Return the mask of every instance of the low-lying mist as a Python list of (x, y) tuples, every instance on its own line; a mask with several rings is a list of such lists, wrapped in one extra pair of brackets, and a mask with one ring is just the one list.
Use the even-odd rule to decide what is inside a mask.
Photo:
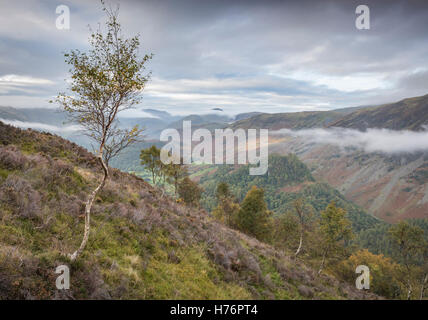
[(299, 137), (309, 142), (334, 145), (343, 148), (352, 147), (364, 150), (366, 152), (380, 152), (390, 154), (411, 153), (428, 151), (428, 130), (418, 132), (406, 130), (372, 129), (368, 129), (365, 131), (361, 131), (353, 129), (341, 128), (315, 128), (313, 129), (307, 129), (297, 130), (283, 129), (275, 131), (271, 131), (270, 134), (277, 135), (283, 135)]
[(0, 121), (6, 124), (16, 127), (24, 129), (26, 129), (30, 128), (35, 130), (46, 131), (48, 132), (61, 134), (62, 133), (73, 133), (82, 130), (81, 126), (76, 125), (60, 126), (53, 125), (37, 122), (30, 122), (15, 120), (0, 119)]

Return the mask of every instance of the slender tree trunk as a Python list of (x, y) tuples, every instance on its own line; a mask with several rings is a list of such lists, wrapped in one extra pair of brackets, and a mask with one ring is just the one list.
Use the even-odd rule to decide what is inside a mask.
[(407, 285), (408, 287), (407, 300), (411, 300), (411, 295), (413, 290), (412, 287), (410, 280), (408, 280), (408, 284)]
[(411, 300), (411, 297), (413, 290), (411, 282), (411, 271), (410, 266), (407, 259), (406, 260), (405, 264), (407, 271), (407, 290), (408, 288), (407, 296), (407, 300)]
[(229, 227), (231, 226), (231, 212), (229, 212), (225, 215), (227, 215), (227, 222), (226, 222)]
[(85, 206), (85, 221), (84, 234), (83, 239), (79, 248), (72, 254), (70, 256), (71, 261), (75, 261), (80, 255), (86, 247), (89, 238), (90, 230), (90, 215), (93, 202), (97, 194), (104, 186), (109, 174), (108, 168), (104, 161), (102, 157), (102, 151), (98, 157), (103, 169), (104, 174), (103, 178), (101, 182), (92, 192), (89, 196)]
[(325, 262), (326, 257), (327, 255), (328, 249), (327, 247), (324, 251), (322, 260), (318, 273), (319, 276), (323, 270)]
[(295, 259), (296, 259), (301, 250), (303, 241), (303, 230), (301, 230), (300, 234), (300, 238), (299, 245), (295, 253)]
[(428, 272), (427, 275), (426, 273), (422, 279), (420, 295), (420, 299), (421, 301), (424, 297), (424, 295), (425, 287), (428, 281)]
[(299, 218), (300, 228), (300, 236), (299, 245), (295, 253), (295, 254), (294, 258), (297, 259), (297, 257), (301, 251), (303, 242), (304, 230), (304, 213), (302, 201), (303, 200), (299, 199), (294, 202), (295, 209), (297, 213)]

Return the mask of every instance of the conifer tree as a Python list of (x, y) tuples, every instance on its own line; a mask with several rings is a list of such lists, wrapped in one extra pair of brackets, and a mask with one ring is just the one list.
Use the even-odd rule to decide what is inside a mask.
[(271, 212), (267, 208), (264, 198), (264, 190), (255, 186), (253, 186), (248, 192), (243, 201), (237, 217), (237, 225), (240, 230), (260, 240), (268, 240), (272, 229), (271, 220)]
[(236, 217), (238, 213), (240, 208), (238, 203), (236, 203), (236, 199), (232, 194), (227, 183), (222, 182), (218, 184), (216, 191), (216, 196), (218, 205), (213, 212), (214, 217), (221, 222), (227, 225), (232, 227), (236, 227)]
[(350, 221), (346, 217), (346, 212), (344, 209), (336, 207), (335, 203), (331, 202), (324, 211), (321, 212), (320, 230), (323, 238), (322, 247), (323, 245), (322, 261), (318, 273), (319, 274), (322, 272), (325, 265), (326, 260), (331, 254), (339, 252), (343, 247), (345, 241), (352, 239), (353, 235)]

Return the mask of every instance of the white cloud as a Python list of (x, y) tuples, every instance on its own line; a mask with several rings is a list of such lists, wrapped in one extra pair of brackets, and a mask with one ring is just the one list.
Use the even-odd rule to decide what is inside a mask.
[(428, 151), (428, 131), (417, 132), (413, 131), (403, 130), (375, 129), (369, 129), (365, 132), (352, 129), (340, 128), (330, 128), (328, 129), (320, 128), (314, 129), (292, 130), (287, 129), (283, 129), (269, 133), (280, 135), (287, 135), (295, 137), (299, 137), (309, 142), (334, 145), (343, 148), (350, 147), (360, 149), (366, 152), (378, 152), (390, 154), (407, 153), (411, 153)]

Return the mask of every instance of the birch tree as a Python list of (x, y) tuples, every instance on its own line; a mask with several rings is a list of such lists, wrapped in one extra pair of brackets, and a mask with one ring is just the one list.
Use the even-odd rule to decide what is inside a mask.
[(103, 10), (107, 16), (105, 25), (92, 32), (89, 39), (90, 49), (86, 52), (75, 50), (65, 53), (65, 62), (69, 65), (71, 77), (69, 84), (69, 93), (60, 93), (55, 100), (67, 114), (71, 120), (77, 122), (83, 129), (85, 134), (91, 138), (94, 143), (93, 147), (102, 170), (102, 179), (96, 187), (88, 196), (85, 206), (85, 224), (83, 238), (79, 248), (68, 257), (73, 261), (78, 258), (87, 245), (90, 231), (90, 217), (92, 205), (96, 196), (103, 188), (109, 176), (109, 160), (131, 144), (142, 140), (142, 130), (136, 126), (130, 129), (119, 128), (117, 116), (120, 112), (132, 108), (141, 101), (143, 91), (151, 74), (145, 72), (145, 66), (151, 55), (139, 55), (140, 40), (138, 35), (127, 39), (123, 34), (121, 26), (118, 20), (119, 6), (115, 9), (107, 8), (102, 0)]
[(149, 170), (152, 176), (152, 181), (155, 186), (156, 183), (156, 177), (160, 176), (161, 175), (161, 171), (160, 169), (162, 164), (160, 158), (160, 149), (159, 149), (154, 145), (153, 145), (149, 148), (141, 150), (140, 154), (141, 164), (148, 170)]
[(306, 209), (304, 205), (303, 200), (300, 198), (294, 202), (294, 208), (298, 217), (300, 229), (299, 232), (299, 245), (295, 253), (294, 257), (296, 260), (301, 251), (303, 246), (303, 240), (306, 229), (306, 225), (307, 215), (305, 211)]

